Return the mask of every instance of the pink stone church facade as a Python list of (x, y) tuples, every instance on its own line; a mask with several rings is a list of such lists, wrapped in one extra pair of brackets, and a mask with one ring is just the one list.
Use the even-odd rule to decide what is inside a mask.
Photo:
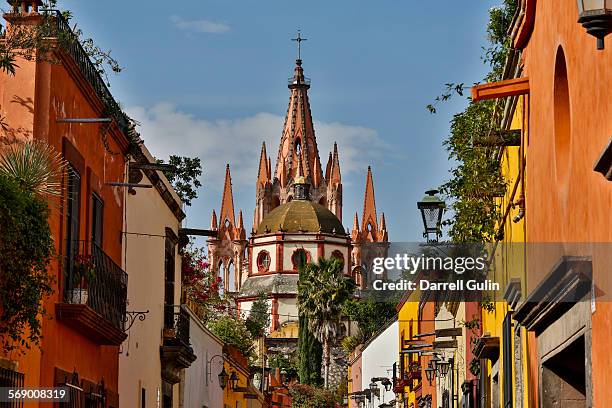
[[(230, 169), (229, 163), (226, 169), (224, 189), (219, 213), (213, 210), (210, 227), (217, 232), (217, 237), (208, 240), (209, 261), (214, 271), (222, 277), (225, 291), (234, 294), (239, 309), (246, 312), (254, 300), (264, 294), (270, 302), (272, 316), (271, 333), (297, 322), (296, 300), (299, 259), (315, 263), (319, 257), (336, 257), (344, 261), (344, 274), (355, 279), (358, 285), (364, 285), (364, 265), (372, 264), (362, 251), (363, 244), (372, 244), (384, 252), (388, 246), (388, 236), (384, 212), (378, 218), (374, 192), (374, 183), (371, 168), (367, 168), (364, 200), (360, 225), (358, 213), (355, 214), (351, 232), (342, 225), (343, 188), (340, 167), (340, 149), (335, 143), (323, 171), (314, 128), (308, 93), (311, 81), (303, 74), (302, 59), (297, 59), (293, 77), (289, 81), (290, 97), (274, 170), (264, 142), (261, 148), (256, 188), (253, 228), (248, 238), (245, 230), (242, 210), (235, 216)], [(305, 194), (301, 187), (307, 188)]]

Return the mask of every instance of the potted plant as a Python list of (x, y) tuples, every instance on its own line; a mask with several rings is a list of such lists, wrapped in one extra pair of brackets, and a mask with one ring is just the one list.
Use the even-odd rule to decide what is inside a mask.
[(74, 304), (86, 304), (88, 299), (88, 285), (95, 277), (96, 267), (90, 255), (77, 255), (74, 260), (72, 273), (73, 288), (70, 294), (70, 301)]

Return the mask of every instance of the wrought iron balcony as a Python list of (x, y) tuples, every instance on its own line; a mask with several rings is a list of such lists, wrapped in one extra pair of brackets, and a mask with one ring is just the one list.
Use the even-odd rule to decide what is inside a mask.
[(100, 73), (100, 71), (92, 62), (80, 42), (77, 36), (71, 28), (68, 22), (59, 10), (53, 10), (47, 9), (42, 12), (48, 16), (52, 16), (58, 31), (66, 41), (62, 41), (62, 46), (66, 52), (70, 55), (81, 73), (94, 90), (96, 94), (106, 107), (106, 109), (110, 114), (121, 130), (125, 133), (131, 132), (131, 128), (130, 121), (112, 95)]
[(63, 301), (56, 306), (58, 320), (63, 320), (67, 324), (73, 326), (100, 343), (118, 345), (125, 339), (124, 324), (126, 317), (127, 283), (128, 275), (96, 244), (89, 241), (75, 241), (70, 245), (64, 266)]
[(188, 367), (196, 360), (196, 356), (190, 343), (190, 316), (186, 309), (181, 306), (173, 305), (164, 305), (164, 318), (163, 341), (160, 351), (162, 366), (162, 375), (164, 380), (174, 384), (180, 382), (180, 371)]
[(164, 339), (174, 343), (180, 343), (180, 344), (190, 348), (190, 317), (187, 311), (180, 306), (172, 305), (164, 305)]

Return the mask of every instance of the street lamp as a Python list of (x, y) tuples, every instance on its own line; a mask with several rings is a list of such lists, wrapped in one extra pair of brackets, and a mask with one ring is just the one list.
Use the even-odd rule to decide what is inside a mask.
[(428, 381), (430, 386), (431, 386), (436, 374), (436, 370), (437, 369), (433, 368), (431, 361), (428, 365), (428, 367), (424, 370)]
[(448, 373), (450, 366), (450, 361), (446, 361), (442, 360), (437, 363), (437, 367), (439, 374), (440, 377), (445, 377)]
[(369, 384), (369, 388), (370, 390), (372, 395), (378, 396), (379, 388), (376, 382), (372, 382)]
[(393, 384), (389, 378), (385, 378), (381, 380), (381, 383), (384, 387), (386, 392), (388, 392), (392, 390)]
[(597, 38), (597, 50), (603, 50), (605, 45), (604, 39), (612, 30), (612, 0), (578, 0), (578, 7), (580, 15), (578, 22), (581, 23), (586, 30), (588, 34), (592, 35)]
[[(423, 223), (425, 229), (423, 235), (427, 240), (429, 242), (437, 242), (442, 235), (441, 231), (442, 217), (446, 204), (437, 196), (438, 190), (433, 189), (425, 192), (425, 195), (421, 201), (417, 202), (417, 207), (421, 212)], [(430, 234), (433, 234), (433, 238), (430, 239)]]
[(438, 356), (438, 354), (434, 354), (433, 358), (431, 358), (430, 363), (431, 366), (434, 370), (434, 372), (438, 370), (438, 365), (441, 360), (440, 359)]
[(224, 366), (222, 370), (218, 375), (219, 383), (222, 390), (224, 390), (227, 384), (228, 378), (229, 376), (225, 370)]
[(237, 388), (238, 378), (238, 377), (235, 371), (232, 371), (232, 372), (229, 379), (230, 384), (230, 388), (231, 390), (235, 390)]

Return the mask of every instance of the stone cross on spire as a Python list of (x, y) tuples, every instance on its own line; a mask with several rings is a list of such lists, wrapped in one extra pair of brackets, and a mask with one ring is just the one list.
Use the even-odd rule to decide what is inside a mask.
[(306, 41), (307, 41), (307, 39), (301, 37), (301, 32), (298, 28), (298, 32), (297, 37), (292, 39), (292, 41), (296, 41), (298, 45), (298, 60), (301, 60), (301, 42)]

